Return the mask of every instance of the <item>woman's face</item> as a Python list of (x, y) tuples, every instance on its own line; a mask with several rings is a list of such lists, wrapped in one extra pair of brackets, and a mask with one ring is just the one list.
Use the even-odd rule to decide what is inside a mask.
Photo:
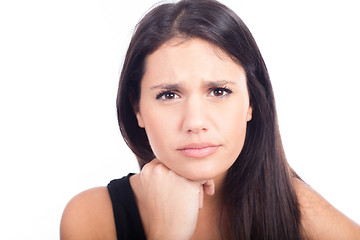
[(185, 40), (173, 39), (164, 44), (156, 51), (147, 57), (145, 71), (141, 84), (141, 92), (139, 106), (136, 114), (139, 126), (145, 128), (151, 147), (156, 157), (171, 170), (182, 176), (191, 180), (201, 180), (212, 179), (226, 173), (239, 155), (244, 143), (247, 123), (251, 119), (252, 110), (249, 104), (249, 100), (244, 69), (219, 48), (211, 45), (206, 41), (196, 38)]

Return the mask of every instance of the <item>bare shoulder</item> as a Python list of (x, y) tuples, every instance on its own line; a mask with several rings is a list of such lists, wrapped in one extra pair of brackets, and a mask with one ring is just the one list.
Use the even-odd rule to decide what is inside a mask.
[(341, 240), (360, 239), (360, 226), (336, 209), (318, 193), (305, 183), (299, 180), (294, 180), (294, 185), (299, 201), (302, 218), (302, 224), (305, 232), (309, 239)]
[(106, 187), (98, 187), (83, 192), (75, 196), (67, 205), (63, 213), (60, 226), (60, 240), (85, 239), (103, 239), (105, 240), (116, 239), (116, 233), (113, 214), (112, 205), (108, 191)]

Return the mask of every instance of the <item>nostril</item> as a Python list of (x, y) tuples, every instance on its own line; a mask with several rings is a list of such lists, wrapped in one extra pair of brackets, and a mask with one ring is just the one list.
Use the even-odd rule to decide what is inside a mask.
[(201, 127), (193, 125), (193, 126), (188, 127), (186, 131), (189, 133), (199, 133), (207, 131), (207, 128), (205, 127)]

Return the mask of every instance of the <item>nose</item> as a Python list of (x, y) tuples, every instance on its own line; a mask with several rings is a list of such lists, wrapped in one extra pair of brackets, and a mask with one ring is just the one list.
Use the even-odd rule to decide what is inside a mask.
[(208, 127), (209, 118), (206, 105), (201, 99), (188, 99), (184, 105), (183, 128), (184, 131), (190, 133), (196, 133), (196, 134), (207, 131), (209, 126)]

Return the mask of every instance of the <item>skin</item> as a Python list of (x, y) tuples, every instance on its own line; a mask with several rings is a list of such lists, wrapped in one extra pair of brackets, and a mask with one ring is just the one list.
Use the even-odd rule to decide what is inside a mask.
[[(245, 137), (247, 121), (251, 121), (252, 110), (249, 101), (244, 70), (221, 50), (200, 39), (192, 39), (188, 40), (172, 39), (146, 58), (145, 73), (141, 83), (141, 94), (139, 104), (134, 106), (139, 126), (145, 128), (152, 148), (157, 158), (145, 165), (141, 172), (131, 177), (130, 181), (140, 213), (147, 239), (221, 239), (218, 223), (220, 212), (223, 181), (227, 171), (241, 151)], [(116, 239), (116, 234), (110, 198), (105, 186), (83, 192), (73, 198), (65, 208), (60, 228), (61, 239)], [(299, 198), (302, 215), (302, 224), (309, 239), (360, 239), (360, 227), (334, 208), (324, 199), (307, 185), (294, 179), (293, 183)], [(225, 234), (226, 240), (226, 229), (221, 229)]]

